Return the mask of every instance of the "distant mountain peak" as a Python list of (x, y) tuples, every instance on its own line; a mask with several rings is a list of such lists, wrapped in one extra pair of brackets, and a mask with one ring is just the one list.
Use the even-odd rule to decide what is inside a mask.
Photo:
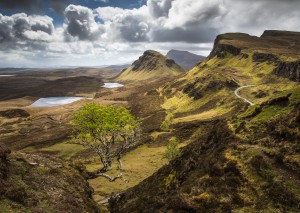
[(133, 63), (133, 66), (132, 71), (140, 71), (145, 70), (150, 71), (160, 69), (158, 68), (163, 67), (165, 66), (169, 68), (173, 66), (178, 66), (175, 62), (175, 61), (167, 57), (156, 51), (152, 50), (148, 50), (144, 52), (144, 53), (140, 58)]
[(166, 56), (172, 59), (178, 64), (184, 68), (188, 70), (193, 68), (195, 66), (200, 62), (206, 59), (206, 57), (202, 56), (182, 50), (177, 50), (173, 49), (169, 51)]
[(118, 78), (121, 80), (143, 80), (153, 78), (157, 78), (178, 75), (186, 71), (174, 61), (174, 60), (167, 57), (156, 51), (152, 50), (148, 50), (143, 53), (143, 55), (139, 57), (139, 59), (134, 62), (128, 69), (124, 70)]

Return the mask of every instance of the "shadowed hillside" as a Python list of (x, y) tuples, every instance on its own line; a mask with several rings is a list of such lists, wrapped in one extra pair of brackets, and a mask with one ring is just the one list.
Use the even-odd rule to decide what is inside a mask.
[(199, 55), (194, 54), (187, 51), (174, 50), (170, 50), (167, 54), (166, 56), (172, 59), (178, 64), (184, 68), (188, 70), (192, 69), (195, 66), (206, 59), (206, 57)]
[(92, 190), (82, 176), (74, 169), (59, 159), (45, 154), (29, 153), (14, 153), (10, 154), (10, 150), (6, 148), (3, 144), (0, 144), (0, 206), (1, 212), (87, 212), (99, 212), (97, 205), (91, 198)]

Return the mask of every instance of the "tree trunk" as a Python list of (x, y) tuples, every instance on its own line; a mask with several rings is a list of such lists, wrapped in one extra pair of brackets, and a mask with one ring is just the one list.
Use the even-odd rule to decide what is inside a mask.
[(102, 160), (103, 167), (101, 169), (100, 168), (98, 172), (103, 173), (107, 172), (108, 171), (112, 170), (111, 162), (103, 161)]

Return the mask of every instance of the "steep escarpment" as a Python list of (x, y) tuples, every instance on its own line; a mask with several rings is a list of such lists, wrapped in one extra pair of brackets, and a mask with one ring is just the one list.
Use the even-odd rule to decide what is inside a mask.
[(186, 71), (181, 67), (175, 63), (175, 61), (157, 52), (152, 50), (148, 50), (137, 60), (128, 68), (124, 70), (117, 78), (117, 80), (122, 81), (130, 81), (154, 79), (160, 79), (166, 77), (172, 77), (177, 76), (184, 73)]
[(295, 81), (300, 82), (300, 60), (296, 60), (298, 61), (288, 62), (279, 62), (277, 67), (274, 69), (273, 73), (276, 75), (283, 77), (288, 78)]
[(239, 33), (237, 34), (228, 34), (220, 35), (216, 38), (215, 42), (214, 47), (208, 59), (212, 59), (216, 56), (219, 58), (226, 58), (225, 54), (230, 54), (234, 56), (240, 56), (246, 58), (250, 56), (254, 62), (262, 63), (266, 62), (274, 65), (273, 74), (290, 79), (291, 80), (299, 82), (299, 61), (300, 57), (299, 53), (300, 47), (300, 33), (296, 32), (280, 31), (265, 31), (261, 37), (257, 37)]

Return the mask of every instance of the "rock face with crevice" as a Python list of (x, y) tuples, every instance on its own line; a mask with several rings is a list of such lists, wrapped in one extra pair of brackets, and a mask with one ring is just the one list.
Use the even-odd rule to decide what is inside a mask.
[(277, 62), (278, 58), (278, 57), (272, 54), (266, 53), (254, 53), (252, 58), (254, 62)]
[(279, 62), (278, 67), (274, 69), (273, 73), (278, 76), (288, 78), (293, 81), (300, 82), (300, 60), (293, 62)]

